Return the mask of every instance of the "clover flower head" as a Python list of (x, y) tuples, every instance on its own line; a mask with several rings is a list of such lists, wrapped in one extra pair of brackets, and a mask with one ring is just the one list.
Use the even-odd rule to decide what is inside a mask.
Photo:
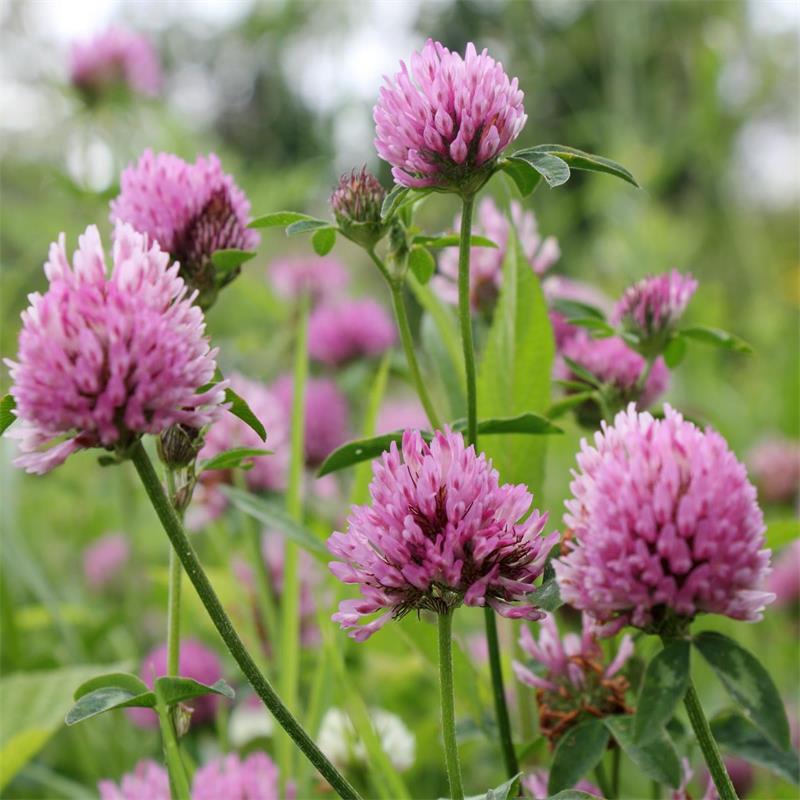
[(168, 153), (154, 153), (148, 148), (135, 165), (131, 164), (122, 172), (120, 193), (111, 203), (111, 221), (122, 220), (156, 241), (180, 266), (180, 275), (190, 287), (198, 289), (198, 303), (205, 308), (213, 304), (219, 290), (239, 274), (240, 268), (219, 273), (211, 258), (215, 251), (227, 249), (253, 250), (261, 240), (259, 234), (247, 227), (250, 217), (250, 202), (229, 174), (225, 173), (216, 155), (198, 156), (194, 164)]
[(773, 437), (760, 441), (750, 452), (747, 459), (760, 494), (765, 502), (780, 503), (791, 503), (800, 493), (800, 442), (779, 437)]
[(537, 642), (526, 625), (521, 628), (520, 645), (538, 668), (537, 673), (518, 661), (511, 662), (515, 673), (521, 682), (536, 689), (540, 728), (553, 746), (569, 728), (592, 716), (598, 717), (631, 712), (624, 699), (630, 684), (623, 676), (617, 674), (633, 652), (633, 640), (627, 635), (622, 639), (616, 656), (607, 666), (603, 660), (603, 652), (597, 640), (597, 635), (593, 621), (584, 614), (582, 635), (570, 633), (560, 637), (553, 615), (547, 615), (540, 623), (540, 634)]
[[(330, 563), (331, 570), (342, 582), (359, 584), (362, 598), (343, 600), (333, 618), (357, 640), (366, 639), (391, 619), (421, 608), (444, 614), (462, 603), (471, 606), (490, 606), (503, 616), (536, 620), (544, 614), (526, 600), (558, 535), (540, 536), (547, 518), (534, 509), (524, 521), (520, 521), (531, 509), (533, 498), (524, 485), (499, 484), (499, 475), (484, 454), (477, 455), (473, 446), (466, 447), (462, 435), (448, 430), (437, 432), (429, 444), (418, 431), (405, 430), (400, 451), (393, 441), (390, 450), (373, 463), (374, 477), (370, 486), (371, 505), (353, 506), (346, 533), (334, 532), (328, 540), (328, 551), (341, 560)], [(382, 612), (378, 618), (362, 626), (360, 617)]]
[(278, 768), (265, 752), (256, 751), (243, 758), (234, 752), (217, 758), (197, 769), (193, 779), (192, 792), (192, 800), (219, 800), (226, 798), (241, 800), (279, 800)]
[(468, 43), (464, 57), (429, 39), (421, 51), (412, 54), (409, 67), (402, 61), (400, 71), (392, 79), (386, 78), (373, 113), (376, 129), (375, 145), (379, 156), (392, 165), (392, 173), (397, 183), (414, 188), (433, 187), (448, 190), (475, 190), (487, 179), (496, 158), (518, 136), (526, 121), (523, 105), (523, 94), (516, 78), (510, 80), (501, 64), (493, 59), (485, 49), (479, 54), (472, 43)]
[(632, 404), (594, 436), (594, 447), (583, 439), (571, 488), (572, 496), (566, 503), (565, 526), (573, 532), (566, 555), (553, 562), (563, 601), (595, 618), (608, 634), (628, 624), (648, 630), (678, 620), (689, 621), (698, 613), (718, 613), (738, 620), (757, 621), (775, 595), (762, 589), (769, 570), (770, 551), (764, 548), (764, 520), (745, 470), (720, 435), (711, 429), (702, 431), (667, 404), (663, 420), (637, 411)]
[(131, 551), (129, 539), (124, 533), (108, 533), (91, 543), (85, 550), (83, 554), (83, 570), (86, 581), (89, 587), (96, 590), (109, 586), (117, 579), (129, 561)]
[(44, 269), (50, 285), (45, 294), (31, 293), (29, 308), (23, 312), (17, 361), (8, 360), (18, 421), (5, 435), (18, 439), (21, 453), (14, 464), (41, 475), (64, 462), (69, 455), (79, 449), (101, 447), (123, 454), (143, 433), (159, 434), (174, 423), (200, 429), (218, 417), (224, 397), (223, 383), (198, 394), (198, 388), (212, 381), (216, 368), (216, 351), (209, 348), (202, 311), (194, 305), (176, 265), (168, 266), (168, 257), (158, 245), (126, 224), (117, 223), (109, 276), (98, 230), (91, 225), (80, 238), (71, 266), (67, 258), (63, 233), (52, 246)]
[(135, 93), (147, 96), (155, 96), (159, 92), (162, 80), (161, 71), (157, 56), (152, 44), (148, 38), (131, 30), (113, 26), (88, 39), (74, 42), (71, 47), (69, 69), (71, 82), (90, 101), (94, 101), (106, 91), (120, 85)]
[(145, 759), (138, 762), (134, 770), (130, 773), (123, 775), (119, 783), (109, 780), (101, 780), (98, 784), (98, 789), (100, 800), (170, 800), (171, 794), (168, 774), (166, 768), (150, 759)]
[(294, 257), (275, 260), (269, 267), (267, 277), (276, 295), (282, 299), (295, 301), (305, 293), (309, 295), (313, 304), (324, 299), (328, 300), (337, 294), (348, 284), (349, 278), (347, 271), (337, 259), (330, 257), (313, 257)]
[(370, 357), (380, 355), (395, 343), (396, 335), (393, 321), (382, 305), (370, 299), (362, 299), (318, 306), (310, 315), (308, 325), (308, 349), (310, 358), (330, 366), (339, 366), (360, 357)]

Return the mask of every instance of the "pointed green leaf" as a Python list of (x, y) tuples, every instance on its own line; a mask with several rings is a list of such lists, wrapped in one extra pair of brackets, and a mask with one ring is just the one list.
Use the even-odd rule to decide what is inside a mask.
[(605, 315), (602, 310), (590, 304), (564, 298), (557, 298), (551, 302), (552, 309), (565, 316), (569, 322), (574, 318), (580, 318), (593, 317), (599, 320), (605, 320)]
[(224, 451), (211, 458), (204, 461), (198, 466), (197, 474), (210, 470), (219, 470), (232, 469), (238, 467), (244, 462), (250, 460), (255, 457), (271, 455), (272, 451), (264, 449), (241, 447), (237, 447)]
[(489, 789), (485, 794), (474, 795), (464, 799), (466, 800), (508, 800), (517, 797), (517, 791), (520, 779), (523, 773), (519, 773), (497, 787)]
[[(440, 235), (415, 235), (412, 239), (412, 244), (416, 244), (423, 245), (429, 248), (441, 248), (459, 246), (461, 237), (457, 234), (442, 234)], [(485, 247), (497, 249), (498, 245), (493, 241), (485, 237), (477, 235), (473, 235), (470, 239), (470, 247)]]
[(663, 354), (666, 365), (671, 369), (676, 368), (683, 361), (687, 348), (685, 339), (680, 336), (676, 336), (670, 340), (665, 349)]
[(712, 668), (731, 696), (746, 711), (748, 716), (779, 749), (788, 750), (791, 746), (789, 726), (783, 702), (768, 672), (756, 657), (727, 636), (706, 630), (693, 638), (693, 643)]
[(16, 403), (14, 397), (7, 393), (0, 401), (0, 435), (16, 420), (16, 416), (13, 412), (16, 407)]
[(204, 684), (193, 679), (179, 676), (162, 676), (156, 678), (155, 683), (156, 690), (167, 705), (172, 705), (210, 694), (215, 694), (223, 696), (231, 700), (235, 698), (235, 691), (223, 680), (219, 680), (211, 685)]
[(681, 763), (672, 741), (662, 728), (658, 730), (658, 735), (653, 737), (648, 744), (638, 744), (634, 742), (634, 716), (611, 716), (604, 718), (603, 722), (626, 754), (644, 773), (654, 780), (677, 789), (680, 785), (682, 776)]
[[(639, 188), (639, 184), (628, 170), (618, 163), (612, 160), (567, 146), (554, 144), (541, 144), (521, 152), (547, 153), (558, 157), (564, 161), (573, 169), (597, 172), (602, 172), (613, 175)], [(515, 158), (521, 153), (514, 153)]]
[(319, 228), (312, 236), (312, 246), (316, 254), (320, 256), (325, 256), (333, 249), (336, 239), (336, 231), (333, 227)]
[(247, 424), (259, 437), (262, 441), (266, 441), (267, 435), (263, 425), (254, 414), (245, 400), (238, 395), (234, 390), (229, 387), (225, 389), (225, 402), (230, 404), (227, 410)]
[[(341, 470), (359, 462), (376, 458), (389, 449), (392, 442), (401, 443), (403, 431), (396, 431), (391, 433), (351, 441), (346, 443), (334, 451), (325, 459), (318, 472), (319, 477)], [(426, 437), (430, 439), (429, 432)]]
[(513, 163), (527, 163), (542, 176), (550, 188), (554, 188), (568, 182), (570, 175), (570, 169), (567, 163), (559, 157), (551, 154), (529, 150), (523, 150), (513, 154), (508, 160)]
[(591, 316), (587, 317), (580, 317), (570, 318), (568, 321), (570, 325), (581, 327), (590, 331), (598, 338), (612, 336), (616, 334), (615, 329), (604, 320)]
[(587, 383), (597, 388), (602, 388), (602, 385), (598, 378), (591, 372), (583, 366), (569, 357), (563, 356), (564, 361), (574, 375), (582, 379)]
[(116, 672), (98, 675), (86, 681), (78, 686), (73, 695), (75, 701), (99, 688), (104, 688), (113, 687), (125, 690), (135, 695), (150, 691), (149, 687), (136, 675), (129, 673), (122, 673)]
[(257, 255), (256, 251), (248, 251), (237, 249), (223, 249), (213, 252), (211, 258), (212, 262), (217, 269), (226, 272), (234, 270)]
[[(483, 419), (478, 421), (477, 432), (481, 434), (562, 434), (563, 430), (554, 424), (547, 418), (531, 412), (527, 412), (513, 417)], [(451, 429), (464, 432), (467, 428), (467, 422), (464, 418), (451, 423)]]
[(281, 505), (243, 490), (230, 486), (223, 486), (219, 488), (235, 507), (265, 525), (278, 529), (282, 534), (313, 555), (325, 561), (329, 560), (330, 556), (324, 544), (315, 534), (293, 520)]
[(685, 695), (689, 679), (690, 643), (684, 640), (672, 642), (659, 652), (650, 662), (645, 673), (642, 687), (639, 694), (635, 719), (634, 738), (637, 744), (645, 744), (657, 737), (672, 717), (675, 709)]
[(542, 610), (552, 613), (562, 606), (564, 602), (561, 598), (558, 584), (555, 578), (551, 578), (545, 581), (531, 593), (528, 596), (528, 600)]
[(287, 226), (285, 231), (288, 236), (292, 236), (309, 233), (323, 229), (332, 229), (333, 227), (331, 223), (327, 221), (311, 218), (302, 219)]
[(745, 341), (734, 334), (720, 329), (707, 326), (691, 326), (693, 327), (684, 328), (679, 331), (681, 337), (693, 339), (722, 348), (745, 354), (752, 354), (753, 348)]
[(149, 691), (135, 695), (122, 688), (110, 686), (97, 689), (81, 697), (67, 713), (64, 721), (68, 727), (114, 709), (133, 707), (155, 708), (157, 698), (153, 692)]
[(800, 755), (795, 749), (781, 750), (776, 747), (746, 718), (735, 712), (725, 712), (711, 720), (710, 725), (715, 739), (722, 748), (734, 755), (766, 768), (796, 785), (800, 785)]
[(596, 391), (582, 391), (567, 395), (561, 400), (554, 403), (547, 409), (546, 416), (550, 419), (556, 419), (582, 403), (598, 398)]
[(515, 184), (522, 198), (527, 197), (533, 193), (541, 181), (541, 175), (527, 162), (523, 160), (509, 159), (505, 159), (500, 163), (500, 168)]
[(409, 253), (408, 264), (410, 269), (421, 284), (426, 285), (434, 274), (436, 267), (436, 263), (432, 255), (426, 247), (418, 245), (413, 245)]
[(397, 184), (386, 196), (382, 204), (381, 213), (381, 218), (385, 220), (393, 215), (401, 203), (407, 196), (411, 189), (407, 187)]
[(247, 226), (251, 228), (278, 227), (285, 227), (302, 220), (313, 219), (308, 215), (301, 213), (289, 211), (279, 211), (260, 216), (252, 220)]
[(609, 734), (600, 719), (592, 719), (569, 729), (558, 742), (550, 769), (548, 784), (548, 793), (554, 794), (574, 786), (584, 775), (595, 767), (602, 758), (608, 742)]

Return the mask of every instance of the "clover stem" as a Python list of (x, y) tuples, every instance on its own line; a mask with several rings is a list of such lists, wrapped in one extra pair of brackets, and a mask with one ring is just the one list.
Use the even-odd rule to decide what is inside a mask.
[(464, 800), (464, 795), (455, 728), (454, 693), (452, 649), (452, 611), (438, 614), (438, 634), (440, 681), (442, 729), (445, 751), (445, 756), (451, 800)]
[[(167, 626), (167, 674), (171, 676), (178, 676), (180, 668), (180, 622), (181, 604), (182, 570), (181, 564), (173, 547), (170, 545), (169, 564), (168, 595)], [(166, 476), (169, 495), (170, 500), (175, 508), (174, 500), (176, 493), (175, 473), (172, 469), (166, 468)], [(181, 514), (176, 511), (179, 518), (183, 518)]]

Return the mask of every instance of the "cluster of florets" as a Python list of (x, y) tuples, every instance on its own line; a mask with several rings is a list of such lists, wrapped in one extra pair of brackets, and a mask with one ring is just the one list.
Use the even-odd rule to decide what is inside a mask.
[[(470, 252), (470, 303), (473, 312), (489, 312), (494, 307), (502, 285), (503, 265), (509, 248), (512, 225), (491, 198), (484, 198), (478, 206), (475, 233), (484, 236), (493, 242), (497, 247), (471, 247)], [(523, 256), (537, 275), (541, 275), (559, 259), (560, 251), (557, 240), (552, 236), (542, 239), (535, 216), (532, 212), (524, 210), (518, 202), (512, 201), (510, 211)], [(458, 301), (458, 251), (453, 248), (447, 248), (439, 259), (439, 273), (431, 281), (431, 285), (444, 300), (455, 305)], [(457, 230), (460, 226), (460, 217), (456, 217), (454, 225)]]
[(83, 552), (83, 570), (87, 585), (94, 590), (100, 590), (114, 585), (127, 566), (131, 553), (130, 541), (123, 532), (106, 534), (90, 544)]
[(719, 613), (739, 620), (757, 621), (774, 595), (762, 589), (769, 570), (770, 551), (764, 548), (764, 523), (754, 487), (749, 483), (745, 470), (719, 434), (709, 429), (703, 432), (667, 405), (663, 420), (637, 411), (632, 405), (594, 435), (594, 446), (583, 440), (564, 521), (573, 534), (567, 555), (554, 562), (562, 599), (605, 625), (606, 633), (628, 624), (655, 630), (675, 617), (688, 621), (700, 613)]
[[(472, 606), (492, 606), (500, 615), (535, 620), (544, 615), (527, 598), (558, 535), (540, 536), (547, 519), (534, 508), (531, 512), (532, 496), (524, 485), (499, 484), (499, 475), (483, 454), (477, 455), (473, 446), (466, 447), (462, 435), (448, 430), (436, 433), (429, 445), (418, 431), (406, 430), (403, 436), (401, 452), (393, 442), (389, 451), (373, 464), (374, 477), (369, 489), (373, 504), (353, 507), (346, 533), (334, 532), (328, 541), (328, 550), (341, 561), (331, 562), (331, 571), (344, 582), (360, 585), (362, 599), (343, 600), (334, 618), (356, 638), (363, 641), (392, 618), (400, 617), (412, 610), (426, 610), (446, 614), (462, 603)], [(381, 611), (381, 617), (361, 626), (361, 617)]]
[(776, 437), (762, 440), (750, 452), (747, 459), (761, 498), (766, 502), (781, 503), (790, 503), (800, 496), (800, 441)]
[(155, 96), (161, 87), (161, 71), (157, 56), (151, 43), (145, 36), (119, 27), (112, 27), (86, 40), (73, 43), (70, 54), (70, 80), (89, 102), (97, 100), (107, 91), (122, 88), (141, 95)]
[(199, 429), (216, 419), (224, 399), (223, 384), (198, 394), (197, 389), (213, 381), (216, 351), (209, 348), (202, 311), (193, 304), (186, 285), (159, 245), (125, 224), (117, 223), (109, 276), (98, 231), (91, 225), (81, 237), (71, 266), (66, 255), (64, 234), (51, 247), (45, 271), (50, 286), (45, 294), (30, 294), (31, 306), (23, 313), (17, 361), (9, 361), (18, 422), (7, 434), (19, 440), (22, 453), (14, 463), (30, 472), (43, 473), (62, 463), (70, 454), (82, 448), (101, 447), (122, 454), (145, 433), (157, 434), (176, 423)]
[(386, 226), (382, 218), (382, 205), (387, 193), (376, 177), (363, 167), (359, 172), (354, 169), (351, 173), (342, 175), (339, 182), (330, 199), (330, 204), (337, 222), (344, 234), (356, 242), (367, 247), (374, 246), (382, 237), (386, 231)]
[(311, 313), (308, 323), (308, 350), (310, 358), (330, 366), (340, 366), (359, 357), (371, 357), (380, 355), (395, 343), (396, 335), (394, 323), (382, 305), (370, 299), (347, 301), (319, 306)]
[(658, 276), (646, 278), (629, 287), (615, 306), (612, 318), (613, 324), (620, 324), (639, 339), (640, 347), (645, 351), (653, 350), (657, 352), (662, 348), (681, 316), (698, 286), (697, 281), (690, 275), (683, 275), (675, 270)]
[(604, 663), (603, 651), (598, 642), (594, 625), (589, 617), (584, 616), (582, 634), (569, 633), (561, 638), (552, 614), (541, 621), (539, 639), (535, 640), (526, 626), (522, 627), (519, 641), (522, 649), (533, 661), (531, 668), (518, 661), (513, 662), (514, 673), (521, 682), (536, 689), (540, 729), (553, 746), (568, 729), (592, 716), (600, 718), (611, 715), (632, 712), (625, 701), (629, 687), (627, 679), (618, 673), (633, 652), (633, 641), (627, 634), (620, 643), (616, 657), (608, 664)]
[(111, 220), (123, 220), (155, 240), (180, 266), (180, 274), (189, 286), (198, 290), (197, 301), (204, 309), (213, 304), (219, 289), (238, 276), (239, 268), (219, 272), (211, 259), (215, 251), (228, 249), (251, 250), (259, 244), (260, 237), (257, 232), (248, 228), (250, 203), (231, 175), (225, 173), (216, 155), (200, 156), (191, 164), (172, 154), (164, 153), (154, 154), (148, 148), (135, 165), (129, 165), (122, 173), (120, 195), (111, 202)]
[(349, 278), (347, 271), (339, 261), (331, 257), (300, 257), (275, 260), (270, 266), (267, 277), (276, 295), (282, 299), (296, 301), (306, 293), (313, 304), (325, 299), (329, 300), (347, 285)]
[(428, 40), (421, 53), (412, 53), (410, 69), (401, 61), (401, 70), (392, 79), (386, 78), (374, 111), (376, 130), (375, 146), (380, 157), (392, 165), (392, 173), (398, 184), (418, 188), (430, 187), (458, 191), (475, 191), (490, 175), (495, 160), (505, 147), (517, 137), (527, 120), (523, 106), (523, 92), (519, 89), (517, 79), (510, 80), (500, 63), (491, 58), (485, 49), (479, 54), (472, 42), (467, 45), (465, 56), (450, 51), (440, 43)]

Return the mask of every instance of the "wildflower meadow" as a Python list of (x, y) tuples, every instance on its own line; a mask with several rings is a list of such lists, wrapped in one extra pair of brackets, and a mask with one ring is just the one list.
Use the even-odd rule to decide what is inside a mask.
[(2, 565), (0, 589), (0, 797), (112, 800), (435, 800), (714, 800), (798, 798), (800, 783), (800, 330), (798, 12), (789, 0), (413, 2), (86, 2), (15, 1), (1, 10), (8, 88), (2, 147)]

